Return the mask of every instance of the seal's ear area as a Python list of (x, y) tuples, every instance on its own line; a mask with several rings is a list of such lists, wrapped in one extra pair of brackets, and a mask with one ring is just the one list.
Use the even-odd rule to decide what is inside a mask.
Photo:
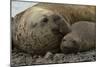
[(70, 24), (66, 21), (64, 17), (59, 15), (60, 14), (56, 14), (52, 15), (52, 16), (54, 23), (58, 25), (59, 31), (61, 33), (64, 35), (65, 35), (71, 31)]

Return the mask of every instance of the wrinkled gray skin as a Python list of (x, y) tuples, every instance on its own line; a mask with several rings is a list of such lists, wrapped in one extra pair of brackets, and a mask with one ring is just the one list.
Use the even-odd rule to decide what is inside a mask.
[(73, 30), (65, 36), (64, 37), (62, 40), (61, 47), (62, 52), (67, 53), (71, 53), (74, 52), (72, 53), (76, 52), (74, 53), (81, 51), (85, 51), (93, 49), (95, 49), (96, 45), (96, 24), (91, 22), (91, 23), (87, 21), (80, 21), (78, 22), (74, 24), (73, 23), (71, 29)]
[(68, 34), (66, 33), (70, 32), (69, 26), (71, 25), (68, 24), (64, 22), (66, 22), (64, 18), (58, 14), (51, 12), (53, 11), (44, 10), (46, 9), (37, 8), (33, 8), (31, 9), (25, 11), (27, 12), (23, 12), (15, 16), (14, 20), (13, 18), (14, 23), (12, 27), (13, 43), (14, 46), (19, 49), (28, 53), (35, 54), (42, 54), (40, 55), (47, 53), (45, 52), (50, 51), (54, 53), (59, 51), (60, 47), (61, 40), (65, 34)]

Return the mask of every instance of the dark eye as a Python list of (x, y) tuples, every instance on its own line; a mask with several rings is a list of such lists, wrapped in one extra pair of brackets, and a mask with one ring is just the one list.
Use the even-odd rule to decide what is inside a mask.
[(77, 45), (77, 42), (74, 40), (72, 40), (72, 43), (76, 45)]
[(44, 17), (46, 18), (43, 18), (42, 22), (48, 22), (48, 18)]
[(71, 41), (74, 43), (76, 43), (76, 41), (74, 40)]
[(44, 17), (41, 21), (40, 27), (41, 25), (42, 27), (46, 25), (49, 20), (47, 17)]

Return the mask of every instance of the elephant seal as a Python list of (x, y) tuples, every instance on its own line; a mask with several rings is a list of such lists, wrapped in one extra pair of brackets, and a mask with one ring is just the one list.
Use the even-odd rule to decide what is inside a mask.
[(14, 21), (14, 24), (12, 24), (13, 26), (12, 25), (13, 31), (12, 29), (13, 37), (13, 42), (15, 47), (25, 52), (33, 54), (38, 54), (43, 55), (48, 51), (52, 52), (54, 53), (59, 51), (60, 50), (60, 46), (61, 40), (66, 33), (70, 32), (70, 24), (66, 23), (64, 22), (66, 22), (64, 18), (58, 14), (56, 14), (50, 11), (43, 9), (39, 8), (35, 8), (34, 6), (34, 8), (25, 12), (24, 11), (24, 15), (23, 12), (21, 16), (21, 14), (19, 14), (16, 16), (15, 17), (13, 21)]
[(71, 27), (72, 31), (65, 36), (64, 37), (62, 40), (61, 47), (60, 45), (62, 52), (67, 53), (72, 53), (76, 52), (74, 53), (78, 52), (85, 51), (93, 49), (95, 49), (96, 45), (96, 24), (93, 22), (89, 23), (91, 22), (85, 21), (80, 21), (78, 22), (74, 24), (73, 23)]
[(81, 20), (95, 21), (95, 6), (83, 6), (69, 5), (51, 4), (47, 3), (49, 4), (44, 3), (40, 3), (36, 5), (29, 8), (22, 12), (18, 14), (14, 17), (12, 27), (10, 28), (14, 28), (12, 30), (12, 35), (13, 45), (17, 48), (26, 52), (34, 54), (43, 54), (47, 52), (48, 51), (55, 52), (59, 51), (60, 47), (60, 44), (62, 39), (64, 35), (70, 32), (70, 26), (73, 22)]

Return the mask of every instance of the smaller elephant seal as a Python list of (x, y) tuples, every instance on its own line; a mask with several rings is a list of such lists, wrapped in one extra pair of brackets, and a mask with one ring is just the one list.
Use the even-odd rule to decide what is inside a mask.
[(72, 31), (66, 35), (64, 37), (62, 40), (61, 46), (60, 47), (62, 52), (65, 53), (75, 53), (85, 51), (91, 50), (96, 48), (96, 24), (91, 22), (91, 23), (87, 21), (80, 21), (78, 22), (77, 22), (71, 26)]

